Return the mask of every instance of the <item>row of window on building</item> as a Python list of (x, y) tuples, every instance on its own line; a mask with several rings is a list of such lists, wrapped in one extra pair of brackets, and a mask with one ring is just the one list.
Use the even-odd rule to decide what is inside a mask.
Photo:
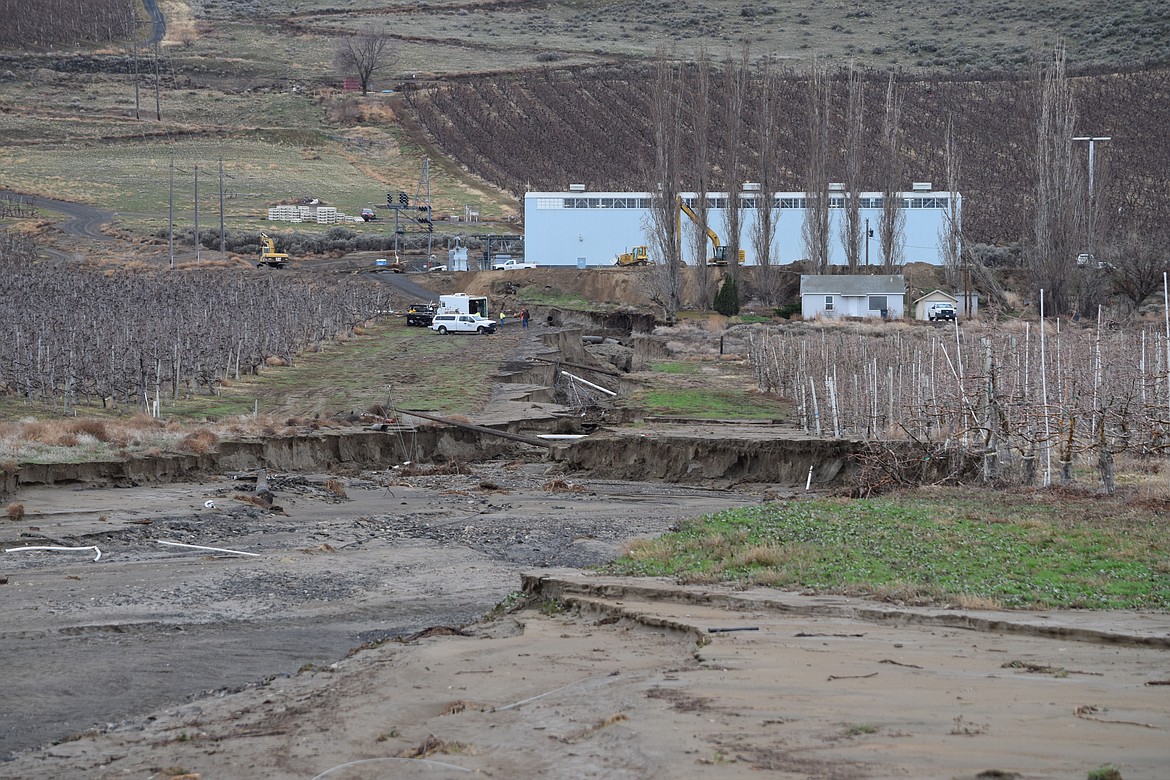
[[(536, 203), (537, 209), (637, 209), (646, 210), (651, 208), (651, 199), (646, 197), (539, 197)], [(949, 196), (911, 197), (902, 199), (902, 207), (910, 209), (949, 209)], [(805, 209), (808, 199), (804, 197), (776, 197), (773, 202), (773, 209)], [(885, 200), (880, 197), (864, 197), (859, 199), (859, 208), (881, 209)], [(726, 209), (729, 199), (725, 197), (709, 197), (707, 201), (709, 209)], [(845, 208), (847, 199), (843, 197), (830, 197), (829, 208)], [(741, 207), (747, 209), (757, 208), (757, 198), (745, 197), (741, 199)], [(689, 207), (695, 208), (698, 198), (691, 197), (682, 199)]]

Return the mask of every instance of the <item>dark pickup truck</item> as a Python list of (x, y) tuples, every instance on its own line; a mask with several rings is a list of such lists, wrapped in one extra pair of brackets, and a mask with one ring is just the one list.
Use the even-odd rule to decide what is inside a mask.
[(407, 326), (429, 327), (432, 323), (438, 308), (437, 304), (414, 304), (407, 310), (406, 321)]

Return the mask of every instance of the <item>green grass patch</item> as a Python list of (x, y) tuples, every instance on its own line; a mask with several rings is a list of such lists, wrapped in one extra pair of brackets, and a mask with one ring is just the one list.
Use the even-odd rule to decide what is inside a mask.
[(564, 309), (583, 311), (595, 311), (601, 308), (597, 303), (589, 300), (579, 294), (567, 293), (561, 291), (549, 290), (536, 286), (527, 286), (519, 290), (516, 295), (517, 299), (525, 303), (546, 305)]
[[(475, 351), (467, 349), (470, 337), (442, 338), (428, 329), (406, 327), (397, 317), (372, 326), (364, 335), (325, 345), (322, 351), (299, 356), (291, 366), (263, 368), (258, 375), (242, 378), (216, 395), (195, 396), (163, 407), (166, 415), (192, 419), (215, 418), (252, 413), (255, 408), (265, 415), (326, 415), (364, 410), (376, 404), (386, 404), (388, 393), (393, 404), (448, 413), (471, 413), (490, 396), (490, 383), (469, 378), (489, 376), (496, 368), (494, 360), (477, 359)], [(450, 354), (451, 360), (432, 359)]]
[(857, 501), (828, 499), (790, 502), (733, 510), (690, 521), (678, 532), (632, 546), (628, 554), (611, 565), (612, 572), (626, 575), (673, 576), (689, 581), (734, 581), (828, 592), (880, 596), (930, 603), (944, 602), (1004, 608), (1170, 609), (1170, 551), (1165, 543), (1164, 525), (1153, 510), (1102, 507), (1099, 502), (1003, 498), (984, 492), (958, 490)]
[(648, 390), (637, 394), (634, 399), (645, 408), (647, 415), (680, 416), (708, 419), (769, 419), (781, 417), (784, 411), (780, 404), (759, 397), (750, 392), (731, 389), (681, 388)]
[(698, 363), (682, 361), (671, 361), (653, 364), (651, 368), (656, 372), (679, 375), (695, 375), (701, 373), (701, 368)]

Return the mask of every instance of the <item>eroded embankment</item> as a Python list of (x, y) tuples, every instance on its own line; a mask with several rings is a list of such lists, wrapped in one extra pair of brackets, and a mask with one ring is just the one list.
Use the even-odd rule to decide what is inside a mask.
[(248, 470), (262, 467), (284, 472), (339, 473), (384, 469), (406, 461), (470, 461), (487, 459), (534, 448), (508, 440), (455, 427), (429, 426), (410, 431), (357, 431), (274, 438), (259, 441), (221, 442), (216, 451), (203, 454), (178, 454), (131, 458), (118, 461), (40, 464), (26, 463), (2, 472), (3, 482), (0, 487), (5, 495), (12, 495), (22, 486), (77, 483), (118, 486), (191, 480), (209, 474)]
[(658, 613), (658, 606), (672, 604), (707, 606), (738, 613), (837, 618), (878, 624), (931, 626), (997, 634), (1011, 634), (1067, 641), (1170, 649), (1170, 621), (1162, 614), (1115, 611), (1077, 611), (1070, 613), (977, 610), (878, 603), (861, 598), (830, 594), (808, 595), (763, 588), (745, 590), (725, 585), (685, 585), (659, 578), (633, 578), (608, 576), (563, 569), (522, 573), (522, 590), (528, 597), (555, 601), (583, 612), (618, 619), (629, 619), (655, 628), (667, 628), (702, 637), (702, 628), (688, 620), (672, 620)]
[(853, 474), (855, 463), (852, 457), (862, 445), (849, 440), (820, 440), (777, 432), (756, 431), (740, 435), (732, 428), (727, 430), (696, 430), (692, 433), (636, 430), (611, 431), (595, 435), (557, 451), (554, 456), (570, 470), (587, 472), (593, 477), (623, 479), (649, 479), (683, 483), (773, 483), (793, 486), (808, 484), (810, 471), (813, 486), (840, 484)]

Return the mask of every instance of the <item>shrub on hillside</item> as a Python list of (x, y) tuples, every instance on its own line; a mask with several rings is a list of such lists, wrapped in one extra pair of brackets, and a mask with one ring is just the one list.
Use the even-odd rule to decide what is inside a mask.
[(723, 283), (716, 295), (712, 305), (715, 311), (725, 316), (734, 316), (740, 312), (740, 301), (738, 287), (733, 277), (729, 275), (724, 278)]

